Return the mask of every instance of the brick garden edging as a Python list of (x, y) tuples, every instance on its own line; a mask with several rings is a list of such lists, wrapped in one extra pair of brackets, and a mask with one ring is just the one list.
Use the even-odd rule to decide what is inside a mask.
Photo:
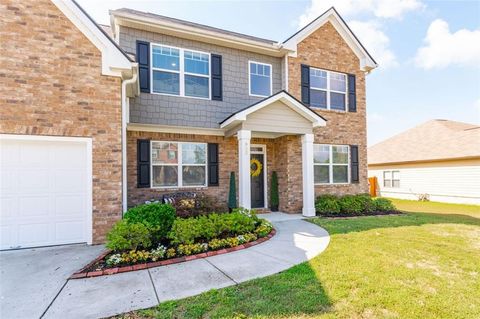
[(267, 236), (257, 239), (257, 240), (229, 248), (225, 248), (193, 255), (179, 257), (160, 261), (143, 263), (129, 266), (115, 267), (97, 271), (86, 272), (84, 271), (96, 263), (100, 261), (108, 255), (112, 251), (108, 250), (105, 251), (96, 258), (81, 269), (70, 276), (69, 279), (77, 279), (101, 276), (104, 275), (114, 275), (112, 274), (127, 272), (145, 269), (173, 264), (214, 256), (245, 249), (257, 245), (266, 241), (273, 237), (276, 233), (276, 229), (273, 229)]

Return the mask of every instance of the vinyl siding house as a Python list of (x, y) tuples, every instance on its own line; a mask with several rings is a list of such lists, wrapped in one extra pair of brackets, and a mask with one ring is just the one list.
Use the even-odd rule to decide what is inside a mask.
[[(206, 194), (227, 205), (230, 172), (236, 175), (238, 205), (247, 208), (269, 210), (269, 188), (272, 171), (278, 174), (281, 211), (314, 216), (314, 196), (324, 193), (363, 193), (368, 191), (367, 171), (365, 75), (378, 66), (333, 7), (286, 40), (278, 42), (158, 15), (126, 9), (111, 10), (111, 26), (99, 27), (78, 4), (70, 0), (9, 1), (0, 5), (2, 16), (2, 60), (0, 112), (1, 249), (6, 249), (75, 243), (102, 243), (109, 230), (127, 208), (151, 200), (161, 200), (164, 194), (188, 191)], [(251, 177), (251, 161), (261, 164), (260, 174)]]
[(476, 125), (445, 120), (431, 120), (368, 148), (368, 169), (369, 177), (377, 177), (379, 194), (381, 196), (415, 200), (423, 197), (432, 201), (473, 204), (480, 205), (480, 126)]

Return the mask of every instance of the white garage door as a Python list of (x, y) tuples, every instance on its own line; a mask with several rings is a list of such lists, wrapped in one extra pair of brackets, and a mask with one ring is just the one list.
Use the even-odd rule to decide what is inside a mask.
[(0, 231), (0, 249), (7, 249), (75, 243), (91, 242), (91, 140), (81, 138), (0, 135)]

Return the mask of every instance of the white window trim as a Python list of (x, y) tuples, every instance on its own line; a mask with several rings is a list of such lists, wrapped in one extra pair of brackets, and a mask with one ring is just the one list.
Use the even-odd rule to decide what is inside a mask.
[[(159, 43), (150, 43), (150, 65), (151, 63), (150, 72), (150, 93), (153, 94), (169, 96), (189, 98), (207, 100), (211, 100), (211, 54), (206, 52), (191, 49), (187, 49), (163, 44)], [(158, 46), (170, 48), (179, 50), (179, 69), (178, 71), (159, 68), (153, 66), (153, 47)], [(179, 95), (167, 93), (154, 92), (153, 87), (153, 71), (157, 71), (175, 73), (179, 74)], [(208, 70), (209, 74), (207, 75), (198, 74), (184, 71), (184, 52), (187, 51), (208, 55)], [(209, 79), (208, 84), (208, 97), (201, 97), (189, 96), (185, 95), (185, 75), (191, 75), (200, 77), (204, 77)]]
[[(400, 176), (399, 177), (398, 179), (394, 179), (394, 172), (396, 172), (400, 175), (400, 170), (384, 170), (383, 173), (382, 177), (383, 179), (383, 188), (393, 189), (397, 189), (401, 187), (401, 180)], [(391, 174), (391, 178), (390, 179), (386, 179), (385, 176), (386, 173), (390, 173)], [(391, 182), (390, 186), (385, 186), (385, 181), (388, 180)], [(399, 185), (398, 187), (395, 187), (393, 182), (395, 181), (398, 181)]]
[[(328, 107), (324, 108), (316, 106), (312, 106), (310, 107), (322, 110), (328, 110), (342, 112), (346, 112), (348, 108), (348, 78), (347, 74), (339, 72), (331, 71), (323, 69), (311, 67), (309, 72), (311, 72), (311, 69), (322, 71), (327, 73), (327, 88), (325, 89), (312, 87), (311, 84), (309, 88), (312, 90), (321, 91), (322, 91), (326, 92), (327, 106)], [(330, 89), (330, 76), (332, 73), (335, 74), (339, 74), (345, 77), (345, 92)], [(330, 92), (342, 94), (346, 95), (345, 96), (345, 108), (344, 110), (336, 109), (332, 109), (330, 103)]]
[[(273, 68), (272, 64), (264, 63), (251, 60), (249, 60), (248, 63), (248, 68), (247, 72), (248, 78), (248, 84), (249, 96), (260, 97), (268, 97), (272, 95), (272, 89), (273, 91), (272, 85), (273, 87), (273, 80), (272, 82), (273, 76)], [(257, 64), (267, 66), (271, 67), (270, 68), (270, 94), (268, 95), (263, 95), (253, 94), (251, 91), (251, 75), (250, 71), (251, 67), (251, 64)]]
[[(150, 151), (150, 188), (155, 189), (167, 189), (190, 188), (203, 188), (208, 187), (208, 143), (194, 142), (173, 141), (157, 140), (150, 140), (150, 150), (152, 150), (153, 143), (174, 143), (178, 144), (178, 155), (177, 153), (178, 162), (175, 164), (168, 163), (164, 164), (153, 164), (152, 155), (152, 151)], [(183, 171), (182, 169), (184, 165), (182, 155), (182, 144), (201, 144), (205, 145), (205, 164), (185, 164), (185, 166), (201, 166), (205, 167), (205, 185), (190, 185), (184, 186), (182, 177)], [(153, 166), (177, 166), (177, 185), (167, 186), (153, 186)]]
[[(329, 168), (329, 182), (327, 183), (315, 183), (314, 181), (314, 185), (347, 185), (351, 183), (351, 168), (350, 147), (349, 145), (329, 144), (315, 144), (313, 145), (328, 146), (329, 148), (329, 163), (315, 163), (314, 161), (314, 167), (317, 166), (328, 166)], [(333, 163), (333, 147), (336, 147), (334, 146), (347, 147), (347, 162), (348, 163), (344, 164)], [(335, 183), (333, 181), (333, 167), (335, 166), (347, 166), (347, 182)]]

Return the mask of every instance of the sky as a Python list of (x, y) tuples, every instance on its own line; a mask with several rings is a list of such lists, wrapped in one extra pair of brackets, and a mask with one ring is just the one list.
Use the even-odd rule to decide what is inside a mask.
[(367, 75), (367, 110), (368, 142), (369, 146), (431, 119), (445, 119), (480, 124), (480, 0), (457, 1), (449, 0), (428, 1), (424, 0), (238, 0), (173, 0), (145, 0), (141, 1), (123, 0), (76, 0), (98, 23), (109, 24), (108, 10), (124, 7), (168, 16), (278, 41), (282, 41), (333, 5), (378, 63), (379, 67)]

